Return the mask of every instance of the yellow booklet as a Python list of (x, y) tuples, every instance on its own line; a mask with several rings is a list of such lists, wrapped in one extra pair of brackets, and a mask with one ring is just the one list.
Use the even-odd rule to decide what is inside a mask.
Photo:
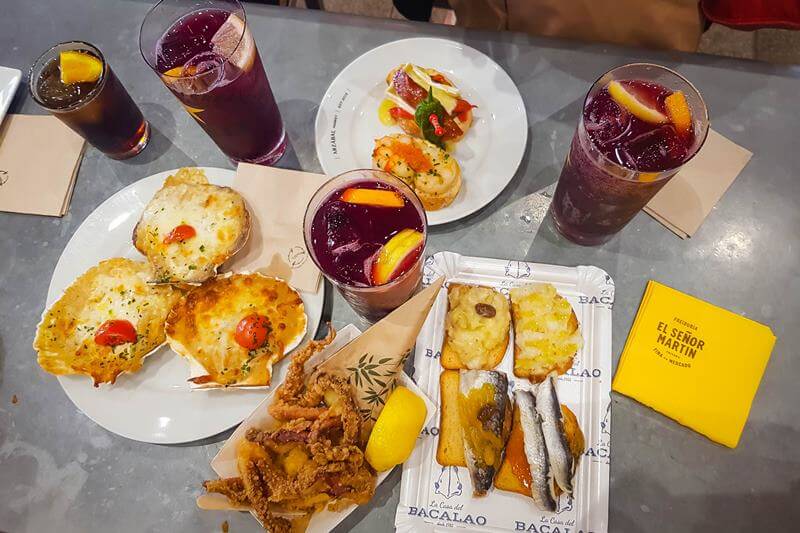
[(623, 351), (612, 385), (613, 390), (631, 397), (715, 441), (732, 448), (736, 447), (749, 414), (751, 405), (775, 342), (775, 337), (766, 326), (650, 280)]

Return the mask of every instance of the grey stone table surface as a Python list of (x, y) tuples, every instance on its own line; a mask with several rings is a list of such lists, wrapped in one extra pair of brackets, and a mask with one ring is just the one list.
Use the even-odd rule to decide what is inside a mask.
[[(335, 75), (352, 60), (381, 43), (411, 36), (434, 35), (464, 42), (490, 55), (510, 74), (523, 95), (530, 125), (527, 151), (515, 178), (499, 198), (476, 216), (433, 231), (429, 251), (450, 250), (466, 254), (568, 265), (591, 264), (606, 270), (616, 280), (613, 349), (615, 367), (647, 280), (654, 279), (771, 326), (778, 339), (738, 448), (728, 450), (628, 399), (614, 396), (610, 497), (611, 532), (677, 531), (789, 531), (800, 525), (800, 357), (800, 208), (800, 151), (797, 147), (799, 70), (707, 56), (647, 51), (419, 24), (247, 5), (249, 19), (289, 133), (290, 149), (279, 165), (319, 172), (314, 145), (314, 121), (318, 102)], [(39, 370), (31, 344), (54, 266), (66, 242), (84, 218), (113, 192), (149, 174), (186, 165), (232, 166), (142, 61), (138, 49), (138, 27), (151, 2), (138, 0), (4, 1), (0, 21), (0, 64), (25, 71), (38, 54), (57, 41), (84, 38), (100, 47), (153, 126), (153, 139), (142, 155), (125, 162), (112, 161), (89, 148), (82, 165), (69, 212), (63, 219), (0, 213), (0, 530), (9, 532), (152, 531), (217, 531), (225, 519), (234, 531), (257, 531), (257, 524), (246, 514), (201, 512), (193, 505), (203, 480), (213, 475), (208, 464), (227, 434), (184, 446), (158, 446), (125, 440), (94, 424), (72, 405), (55, 379)], [(643, 213), (609, 243), (595, 248), (578, 247), (557, 236), (547, 220), (548, 188), (557, 180), (586, 90), (597, 76), (614, 65), (646, 59), (676, 68), (699, 86), (709, 106), (713, 128), (754, 152), (754, 157), (691, 240), (681, 240)], [(350, 515), (338, 531), (392, 531), (401, 473), (395, 469), (371, 503)], [(338, 295), (333, 296), (332, 321), (337, 327), (353, 321), (353, 314)], [(41, 113), (22, 86), (12, 105), (11, 113)]]

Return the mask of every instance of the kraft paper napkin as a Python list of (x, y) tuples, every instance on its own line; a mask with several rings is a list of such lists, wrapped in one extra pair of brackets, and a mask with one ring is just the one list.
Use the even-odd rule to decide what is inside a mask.
[(12, 115), (7, 116), (0, 128), (0, 211), (63, 217), (68, 208), (85, 145), (85, 140), (56, 118), (49, 115)]
[(732, 448), (737, 446), (749, 414), (750, 408), (776, 339), (769, 327), (703, 301), (656, 282), (650, 280), (623, 351), (612, 385), (613, 390), (635, 399), (719, 443)]
[(354, 388), (356, 403), (362, 414), (362, 439), (369, 434), (384, 404), (386, 397), (394, 388), (395, 381), (402, 373), (404, 363), (414, 346), (420, 330), (423, 325), (444, 281), (444, 277), (440, 277), (401, 306), (372, 326), (360, 336), (317, 367), (317, 371), (347, 377)]
[(314, 193), (328, 178), (323, 175), (250, 164), (239, 163), (233, 186), (246, 200), (251, 216), (251, 234), (244, 248), (232, 258), (226, 268), (240, 272), (257, 272), (280, 278), (299, 290), (313, 293), (317, 292), (321, 275), (306, 250), (303, 233), (303, 220), (307, 205)]
[(731, 141), (715, 131), (710, 129), (704, 145), (698, 154), (681, 169), (650, 201), (644, 208), (646, 212), (682, 238), (686, 239), (694, 234), (716, 204), (744, 167), (752, 156), (751, 152)]

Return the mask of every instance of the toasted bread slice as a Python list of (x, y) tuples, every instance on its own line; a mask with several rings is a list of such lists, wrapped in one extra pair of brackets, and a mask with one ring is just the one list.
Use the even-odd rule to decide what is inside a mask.
[[(531, 497), (530, 481), (530, 469), (525, 456), (523, 434), (520, 422), (519, 408), (515, 406), (514, 411), (513, 424), (506, 448), (505, 456), (498, 473), (493, 483), (497, 489), (513, 492), (526, 496)], [(575, 414), (565, 405), (561, 403), (561, 409), (563, 416), (564, 429), (569, 447), (577, 468), (578, 463), (585, 450), (585, 438), (579, 426)], [(561, 490), (556, 484), (556, 493), (561, 494)]]
[(154, 271), (151, 281), (159, 283), (184, 284), (198, 284), (214, 276), (221, 265), (241, 248), (248, 238), (250, 227), (250, 217), (243, 197), (231, 188), (209, 184), (202, 169), (182, 168), (174, 175), (169, 176), (162, 187), (147, 204), (133, 232), (133, 244), (147, 259)]
[(571, 368), (575, 356), (583, 342), (577, 317), (570, 303), (558, 293), (553, 285), (546, 283), (538, 283), (510, 289), (510, 295), (515, 336), (514, 357), (514, 376), (528, 379), (535, 383), (541, 382), (552, 370), (562, 375)]
[(437, 462), (443, 466), (466, 466), (466, 463), (458, 405), (458, 399), (460, 379), (458, 370), (444, 370), (440, 376), (440, 422), (437, 451)]
[(511, 320), (508, 299), (499, 291), (493, 288), (452, 283), (448, 288), (448, 309), (445, 321), (445, 333), (441, 361), (443, 367), (449, 369), (492, 369), (500, 363), (506, 351), (509, 341)]

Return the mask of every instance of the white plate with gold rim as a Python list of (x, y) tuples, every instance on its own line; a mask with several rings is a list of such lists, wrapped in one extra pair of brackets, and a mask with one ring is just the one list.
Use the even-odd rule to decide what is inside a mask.
[[(189, 363), (170, 349), (166, 344), (146, 358), (141, 371), (119, 375), (114, 385), (105, 384), (95, 389), (88, 375), (58, 376), (58, 380), (69, 398), (88, 417), (109, 431), (137, 441), (165, 444), (190, 442), (218, 434), (243, 421), (263, 399), (265, 394), (263, 389), (240, 389), (192, 391), (188, 385)], [(83, 221), (67, 244), (54, 270), (47, 296), (48, 309), (77, 277), (102, 260), (113, 257), (124, 257), (143, 261), (144, 257), (132, 246), (132, 231), (144, 208), (168, 175), (176, 171), (172, 170), (152, 175), (129, 185), (108, 198)], [(316, 334), (321, 318), (324, 299), (324, 283), (315, 294), (300, 292), (308, 319), (306, 339)], [(232, 185), (235, 174), (233, 170), (202, 167), (211, 183), (224, 186)], [(287, 358), (275, 365), (272, 384), (281, 383), (286, 372)]]
[(333, 176), (352, 169), (372, 167), (371, 157), (375, 139), (393, 133), (402, 133), (399, 127), (384, 126), (377, 116), (386, 86), (385, 78), (389, 71), (404, 62), (440, 70), (456, 85), (465, 99), (478, 107), (473, 110), (473, 124), (452, 152), (462, 171), (462, 187), (454, 202), (443, 209), (427, 212), (428, 224), (432, 226), (455, 221), (474, 213), (487, 205), (498, 196), (514, 177), (525, 151), (528, 133), (528, 125), (525, 107), (518, 89), (505, 70), (483, 53), (464, 44), (448, 40), (431, 38), (412, 38), (384, 44), (360, 56), (343, 69), (331, 84), (322, 99), (316, 116), (315, 137), (317, 155), (325, 174)]

